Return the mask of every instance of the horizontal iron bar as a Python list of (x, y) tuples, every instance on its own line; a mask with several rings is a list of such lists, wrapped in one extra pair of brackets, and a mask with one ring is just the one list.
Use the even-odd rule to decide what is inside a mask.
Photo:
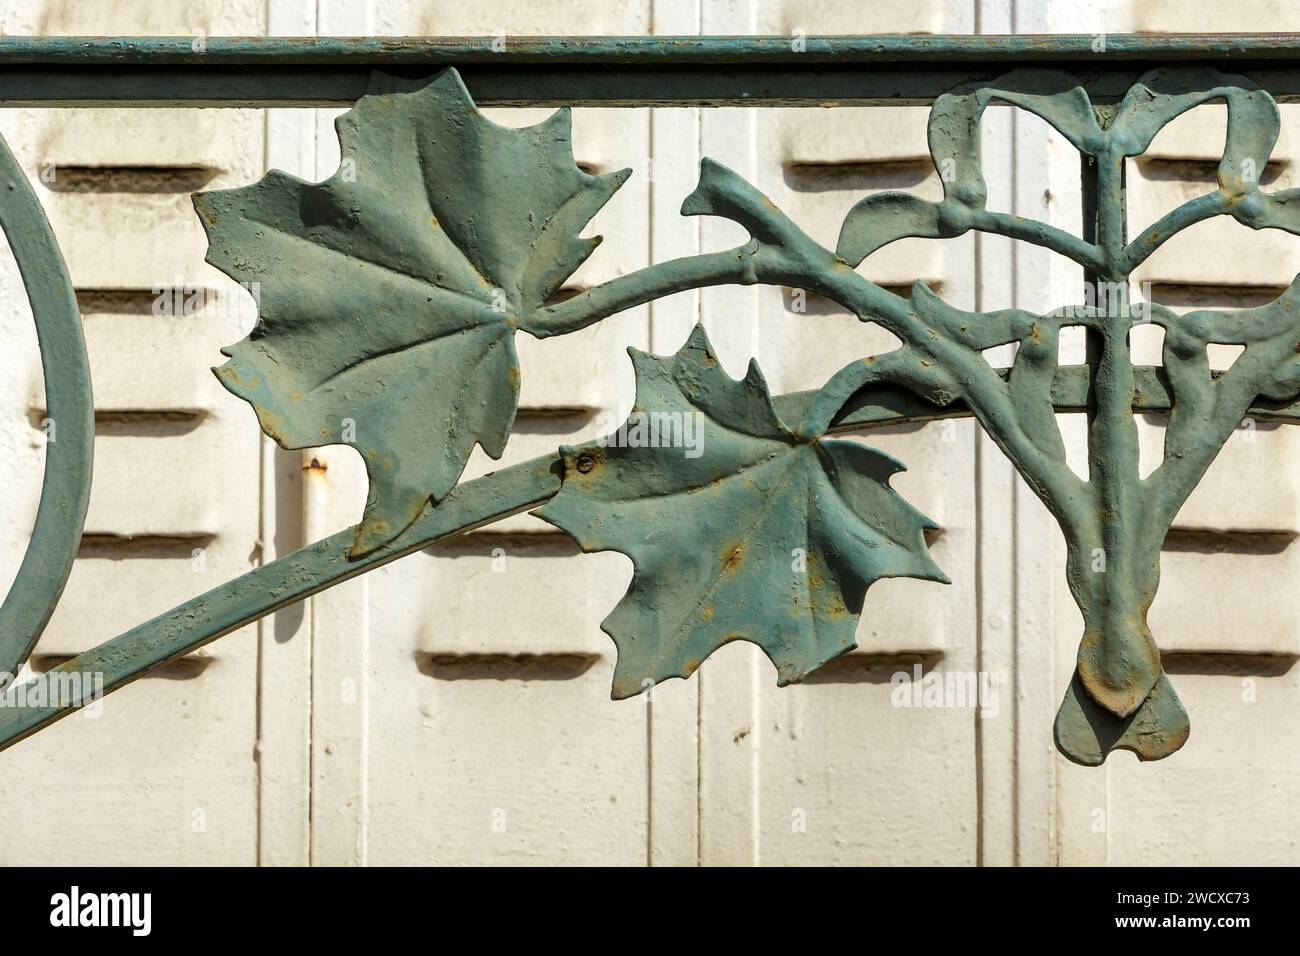
[(715, 106), (926, 105), (943, 92), (965, 82), (991, 79), (1011, 68), (1063, 68), (1078, 75), (1096, 102), (1114, 100), (1144, 71), (1173, 61), (1225, 67), (1247, 74), (1282, 102), (1300, 102), (1300, 34), (1226, 34), (1143, 36), (1021, 36), (896, 36), (401, 38), (142, 38), (0, 37), (0, 103), (10, 106), (342, 106), (369, 92), (406, 85), (448, 66), (458, 67), (480, 106)]
[(164, 63), (279, 63), (393, 65), (452, 65), (502, 62), (627, 64), (738, 63), (882, 61), (908, 63), (966, 59), (985, 62), (1048, 63), (1066, 59), (1300, 59), (1300, 33), (1236, 34), (1098, 35), (952, 35), (737, 36), (299, 37), (0, 37), (0, 58), (13, 63)]

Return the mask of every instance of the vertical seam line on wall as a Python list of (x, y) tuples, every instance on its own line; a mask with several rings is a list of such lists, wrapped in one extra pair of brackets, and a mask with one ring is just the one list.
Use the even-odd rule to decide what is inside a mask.
[[(696, 694), (696, 815), (695, 837), (697, 866), (703, 864), (704, 823), (703, 800), (705, 774), (704, 757), (704, 679), (703, 668), (697, 671), (699, 682)], [(702, 161), (704, 145), (704, 125), (702, 111), (698, 107), (693, 109), (696, 143), (695, 159), (697, 164)], [(692, 217), (691, 227), (694, 234), (694, 248), (696, 252), (702, 252), (703, 217)], [(695, 0), (695, 35), (703, 35), (703, 0)], [(702, 320), (703, 297), (699, 292), (694, 292), (694, 298), (697, 321)]]
[[(258, 620), (256, 633), (255, 724), (255, 815), (256, 866), (264, 865), (264, 813), (267, 808), (263, 786), (267, 783), (265, 741), (268, 729), (264, 700), (268, 679), (268, 663), (265, 651), (267, 643), (274, 641), (274, 624), (278, 615), (272, 614)], [(269, 541), (274, 534), (274, 526), (267, 519), (268, 498), (274, 497), (276, 476), (273, 452), (266, 447), (271, 441), (259, 432), (256, 436), (259, 468), (258, 539), (256, 567), (267, 564)]]
[[(971, 433), (975, 456), (975, 646), (975, 672), (979, 673), (984, 646), (984, 567), (983, 554), (980, 548), (984, 529), (983, 458), (980, 454), (980, 430), (977, 424)], [(975, 723), (975, 866), (984, 865), (984, 733), (979, 724), (979, 715), (978, 708), (971, 718)], [(983, 244), (977, 231), (974, 236), (974, 248), (971, 252), (971, 265), (975, 278), (975, 312), (979, 311), (983, 303)], [(972, 0), (972, 27), (976, 36), (983, 32), (980, 0)]]
[[(1010, 631), (1010, 651), (1008, 659), (1013, 684), (1019, 671), (1021, 627), (1022, 618), (1019, 598), (1020, 568), (1021, 557), (1019, 544), (1020, 512), (1019, 484), (1013, 472), (1009, 489), (1012, 527), (1010, 537), (1010, 593), (1012, 598), (1009, 617)], [(1012, 693), (1008, 702), (1011, 712), (1010, 776), (1011, 850), (1012, 865), (1020, 865), (1019, 785), (1020, 781), (1019, 752), (1021, 714), (1017, 695)], [(1015, 214), (1019, 205), (1020, 129), (1020, 111), (1014, 107), (1011, 111), (1011, 139), (1010, 190)], [(1010, 269), (1010, 283), (1013, 307), (1020, 307), (1019, 292), (1020, 259), (1022, 250), (1016, 241), (1011, 246)], [(1013, 30), (1015, 22), (1015, 0), (1011, 4)]]
[[(975, 511), (973, 524), (975, 541), (974, 556), (975, 653), (975, 669), (977, 673), (982, 669), (984, 646), (984, 565), (981, 543), (984, 535), (983, 494), (984, 477), (983, 454), (980, 426), (976, 425), (972, 430), (972, 438), (974, 457)], [(974, 724), (974, 757), (976, 832), (975, 860), (977, 867), (984, 864), (984, 811), (983, 732), (977, 708), (971, 713)], [(978, 234), (975, 238), (974, 260), (976, 281), (977, 312), (979, 307), (981, 276), (981, 243)]]
[[(264, 719), (262, 700), (266, 677), (263, 651), (267, 617), (257, 622), (256, 636), (257, 645), (254, 688), (255, 708), (255, 809), (254, 813), (255, 859), (257, 867), (263, 865), (263, 835), (262, 822), (264, 807), (263, 797), (264, 771), (262, 748), (263, 743)], [(258, 432), (258, 565), (265, 563), (266, 545), (268, 529), (266, 520), (268, 475), (266, 467), (265, 438)], [(269, 112), (263, 111), (261, 116), (263, 169), (269, 164), (270, 137)], [(262, 0), (263, 34), (269, 33), (271, 17), (271, 0)]]
[[(308, 708), (307, 787), (306, 799), (307, 817), (307, 859), (309, 868), (315, 865), (315, 829), (314, 825), (316, 756), (315, 747), (315, 700), (316, 680), (314, 651), (316, 646), (316, 617), (313, 598), (309, 598), (307, 638), (309, 645), (306, 703)], [(319, 181), (316, 166), (318, 150), (318, 111), (313, 109), (309, 111), (312, 143), (312, 162), (313, 178)], [(320, 0), (316, 0), (312, 5), (313, 15), (313, 35), (320, 35)], [(305, 488), (299, 510), (305, 510)], [(304, 532), (308, 525), (304, 517)]]
[[(984, 616), (983, 585), (983, 563), (981, 546), (983, 527), (983, 476), (980, 429), (977, 424), (972, 430), (974, 461), (974, 571), (975, 641), (976, 645), (975, 668), (978, 674), (982, 661)], [(974, 722), (975, 830), (975, 862), (978, 867), (983, 864), (984, 846), (982, 732), (976, 707), (972, 717)], [(972, 267), (974, 278), (974, 307), (978, 312), (982, 305), (983, 290), (981, 233), (977, 232), (973, 236)], [(981, 0), (973, 0), (973, 33), (978, 36), (982, 31)]]
[[(645, 785), (646, 805), (646, 850), (645, 863), (647, 867), (653, 866), (654, 858), (654, 721), (655, 717), (653, 697), (647, 700), (645, 709), (646, 773)], [(646, 250), (645, 263), (652, 264), (655, 249), (654, 236), (655, 228), (654, 215), (657, 196), (656, 177), (654, 171), (657, 156), (653, 110), (644, 110), (647, 133), (647, 157), (650, 173), (647, 185)], [(654, 323), (655, 311), (653, 302), (648, 305), (646, 314), (648, 351), (653, 352), (655, 347)], [(650, 27), (654, 29), (654, 6), (652, 2)], [(650, 692), (653, 696), (653, 685)]]
[[(761, 865), (762, 855), (761, 823), (762, 801), (762, 773), (761, 756), (763, 740), (762, 697), (767, 675), (763, 669), (768, 663), (764, 655), (752, 655), (750, 674), (750, 707), (753, 741), (750, 754), (751, 814), (751, 865)], [(748, 142), (747, 157), (751, 181), (761, 182), (758, 143), (758, 113), (751, 107), (745, 112)], [(761, 336), (760, 286), (755, 285), (748, 290), (749, 306), (751, 318), (751, 354), (758, 360)], [(752, 0), (748, 5), (748, 31), (752, 36), (757, 30), (758, 0)]]

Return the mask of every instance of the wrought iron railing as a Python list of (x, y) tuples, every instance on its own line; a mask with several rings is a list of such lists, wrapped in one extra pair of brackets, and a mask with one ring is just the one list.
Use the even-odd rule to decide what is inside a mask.
[[(286, 449), (348, 443), (365, 459), (371, 490), (361, 524), (244, 574), (57, 667), (56, 674), (102, 673), (105, 692), (315, 592), (436, 542), (530, 508), (592, 550), (620, 550), (635, 562), (634, 582), (603, 626), (619, 646), (613, 696), (632, 697), (666, 677), (688, 677), (715, 648), (734, 638), (759, 644), (788, 684), (850, 649), (868, 585), (890, 575), (944, 581), (924, 542), (929, 522), (888, 486), (899, 462), (832, 433), (892, 423), (974, 415), (1057, 519), (1068, 545), (1067, 582), (1085, 623), (1076, 674), (1056, 719), (1056, 744), (1070, 760), (1097, 765), (1115, 748), (1155, 760), (1180, 748), (1190, 729), (1145, 619), (1157, 587), (1161, 546), (1178, 510), (1242, 419), (1300, 422), (1300, 318), (1296, 285), (1261, 308), (1186, 313), (1129, 299), (1131, 273), (1172, 235), (1212, 216), (1300, 234), (1300, 190), (1261, 191), (1260, 179), (1280, 130), (1277, 103), (1300, 100), (1300, 41), (1291, 36), (911, 37), (468, 39), (0, 39), (0, 101), (9, 106), (356, 106), (338, 121), (344, 165), (319, 185), (273, 171), (245, 188), (195, 194), (213, 266), (261, 289), (258, 325), (216, 372), (226, 388), (253, 405), (263, 430)], [(890, 106), (930, 104), (929, 143), (944, 195), (937, 203), (894, 191), (865, 196), (845, 218), (835, 250), (822, 247), (739, 175), (707, 158), (681, 213), (733, 219), (751, 238), (739, 247), (654, 264), (557, 302), (552, 296), (598, 244), (578, 234), (630, 174), (587, 175), (573, 162), (567, 110), (536, 126), (510, 130), (485, 120), (477, 106)], [(772, 396), (757, 365), (739, 382), (723, 373), (701, 328), (669, 358), (634, 352), (638, 404), (616, 440), (591, 442), (459, 483), (474, 445), (499, 458), (510, 433), (520, 387), (513, 335), (559, 336), (678, 290), (755, 282), (812, 290), (896, 335), (897, 351), (852, 359), (818, 391)], [(23, 169), (0, 147), (0, 220), (23, 274), (39, 335), (50, 418), (57, 424), (31, 544), (0, 615), (0, 671), (17, 672), (47, 623), (76, 554), (89, 494), (94, 420), (88, 367), (75, 297), (52, 234)], [(865, 279), (856, 267), (901, 237), (952, 238), (974, 230), (1032, 242), (1084, 267), (1084, 300), (1040, 315), (1019, 309), (974, 314), (953, 308), (921, 282), (905, 298)], [(980, 117), (994, 102), (1037, 113), (1081, 153), (1084, 235), (987, 209), (978, 151)], [(1175, 116), (1208, 101), (1227, 103), (1228, 131), (1215, 190), (1175, 208), (1133, 239), (1127, 234), (1124, 169)], [(58, 697), (0, 710), (0, 747), (28, 736), (85, 703)], [(1135, 412), (1168, 414), (1163, 463), (1140, 478)], [(1089, 478), (1071, 471), (1054, 414), (1087, 412)], [(1129, 331), (1148, 321), (1165, 329), (1163, 365), (1134, 366)], [(638, 428), (684, 428), (688, 417), (702, 430), (693, 454), (633, 436)], [(1086, 329), (1087, 364), (1059, 366), (1057, 337), (1064, 326)], [(1228, 371), (1211, 371), (1206, 349), (1216, 343), (1245, 347)], [(985, 349), (1017, 344), (1010, 368), (990, 367)]]

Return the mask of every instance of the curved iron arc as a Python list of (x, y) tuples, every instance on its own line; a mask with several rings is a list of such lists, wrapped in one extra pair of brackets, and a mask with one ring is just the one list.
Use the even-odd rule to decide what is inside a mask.
[(0, 136), (0, 223), (22, 275), (38, 336), (44, 379), (46, 413), (50, 427), (40, 501), (30, 541), (19, 569), (0, 610), (0, 672), (13, 675), (27, 659), (59, 601), (76, 556), (88, 508), (92, 477), (94, 414), (89, 366), (76, 296), (53, 231), (26, 176), (2, 137)]

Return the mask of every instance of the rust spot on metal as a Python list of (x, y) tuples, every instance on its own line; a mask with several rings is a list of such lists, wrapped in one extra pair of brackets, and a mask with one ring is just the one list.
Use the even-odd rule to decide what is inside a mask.
[(740, 564), (743, 559), (745, 552), (745, 548), (743, 544), (737, 544), (724, 551), (723, 558), (723, 572), (733, 572)]

